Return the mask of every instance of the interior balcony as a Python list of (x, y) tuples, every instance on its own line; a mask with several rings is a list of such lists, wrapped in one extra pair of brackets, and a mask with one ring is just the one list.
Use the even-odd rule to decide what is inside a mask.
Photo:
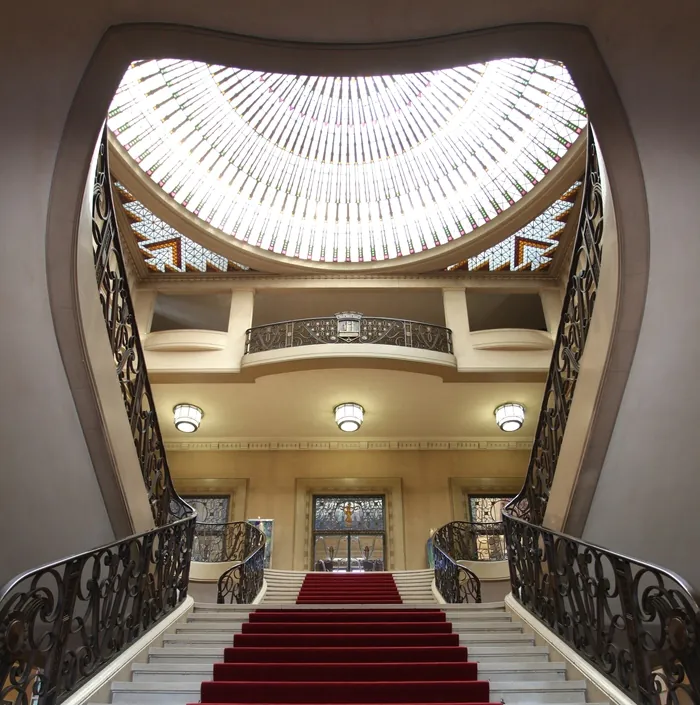
[(249, 382), (265, 375), (307, 370), (357, 367), (409, 371), (439, 376), (445, 381), (487, 380), (502, 381), (541, 381), (548, 367), (561, 304), (561, 291), (552, 283), (533, 279), (512, 284), (472, 279), (467, 287), (459, 281), (423, 278), (409, 289), (395, 278), (350, 279), (332, 284), (322, 279), (273, 281), (252, 276), (222, 289), (221, 283), (203, 282), (183, 290), (173, 283), (138, 289), (135, 301), (148, 366), (155, 381), (204, 381), (216, 374), (231, 382)]

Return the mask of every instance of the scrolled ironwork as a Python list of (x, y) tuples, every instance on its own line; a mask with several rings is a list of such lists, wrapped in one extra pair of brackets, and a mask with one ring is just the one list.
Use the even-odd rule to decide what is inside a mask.
[(516, 517), (506, 517), (505, 525), (513, 595), (519, 602), (634, 700), (643, 705), (678, 705), (689, 702), (700, 704), (700, 596), (681, 578), (668, 570), (532, 524)]
[(107, 134), (105, 129), (99, 147), (93, 194), (93, 241), (97, 283), (115, 365), (157, 529), (27, 571), (7, 584), (0, 592), (0, 702), (27, 705), (37, 699), (40, 705), (58, 705), (153, 625), (179, 605), (187, 595), (195, 513), (175, 492), (170, 478), (130, 296), (113, 207), (107, 160)]
[(240, 561), (222, 574), (218, 580), (217, 589), (217, 603), (222, 604), (229, 603), (250, 604), (262, 588), (264, 575), (265, 546), (266, 540), (265, 534), (256, 527), (246, 522), (240, 522), (242, 534), (241, 549), (240, 557), (233, 559)]
[(595, 141), (590, 134), (585, 189), (568, 284), (533, 450), (523, 490), (502, 510), (513, 597), (635, 701), (643, 705), (678, 705), (689, 702), (700, 705), (700, 597), (683, 579), (668, 570), (551, 530), (542, 526), (592, 316), (601, 264), (601, 241), (603, 225), (603, 196)]
[(0, 702), (27, 705), (37, 696), (41, 705), (53, 705), (61, 702), (164, 616), (173, 610), (187, 596), (192, 536), (194, 520), (186, 518), (172, 524), (61, 560), (22, 574), (6, 585), (0, 593)]
[(587, 166), (581, 210), (573, 248), (573, 254), (559, 327), (557, 333), (526, 479), (523, 489), (509, 505), (509, 512), (540, 525), (544, 517), (580, 368), (580, 363), (588, 335), (598, 287), (602, 255), (603, 213), (603, 197), (600, 169), (595, 139), (589, 130)]
[(246, 522), (213, 523), (199, 523), (195, 524), (194, 539), (192, 549), (192, 560), (198, 562), (228, 562), (244, 560), (250, 542), (249, 529), (250, 524)]
[(458, 561), (472, 559), (467, 557), (470, 553), (463, 550), (467, 544), (460, 544), (459, 528), (453, 525), (458, 524), (464, 524), (464, 522), (452, 522), (438, 529), (432, 536), (432, 546), (434, 561), (435, 582), (436, 587), (447, 603), (456, 603), (481, 602), (481, 585), (478, 576), (465, 566), (459, 564)]
[(94, 260), (98, 290), (117, 375), (156, 526), (162, 526), (171, 521), (195, 514), (192, 509), (179, 497), (173, 488), (147, 371), (134, 310), (130, 295), (125, 265), (118, 233), (110, 180), (107, 132), (105, 127), (99, 148), (93, 188), (92, 225)]
[(255, 353), (286, 348), (320, 344), (379, 344), (415, 348), (444, 353), (452, 353), (452, 334), (450, 329), (442, 326), (408, 320), (377, 317), (361, 317), (359, 331), (356, 336), (339, 333), (338, 318), (335, 316), (293, 320), (254, 327), (246, 332), (245, 354)]
[(452, 522), (439, 529), (433, 537), (433, 543), (437, 534), (439, 546), (455, 561), (498, 561), (507, 559), (503, 522)]

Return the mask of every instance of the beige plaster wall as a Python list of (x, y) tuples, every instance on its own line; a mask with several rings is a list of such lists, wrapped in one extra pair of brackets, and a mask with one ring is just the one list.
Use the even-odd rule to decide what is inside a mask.
[(495, 478), (524, 478), (529, 457), (528, 451), (308, 451), (214, 452), (171, 452), (168, 456), (176, 487), (186, 479), (199, 478), (244, 478), (248, 480), (246, 518), (258, 516), (275, 519), (274, 549), (272, 567), (276, 569), (292, 569), (297, 479), (320, 478), (401, 478), (403, 499), (403, 526), (396, 526), (394, 531), (403, 531), (405, 539), (405, 568), (410, 569), (427, 568), (426, 545), (430, 530), (455, 518), (450, 488), (450, 478), (467, 478), (478, 486)]

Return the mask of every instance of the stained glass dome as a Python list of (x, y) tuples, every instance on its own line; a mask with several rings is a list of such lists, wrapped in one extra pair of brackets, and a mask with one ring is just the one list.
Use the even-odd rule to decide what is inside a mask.
[(410, 255), (454, 241), (490, 221), (529, 192), (557, 164), (586, 125), (586, 110), (563, 64), (532, 59), (508, 59), (421, 73), (377, 76), (334, 77), (275, 74), (179, 60), (141, 61), (129, 67), (109, 109), (108, 126), (139, 167), (175, 201), (233, 240), (289, 257), (321, 262), (370, 262)]

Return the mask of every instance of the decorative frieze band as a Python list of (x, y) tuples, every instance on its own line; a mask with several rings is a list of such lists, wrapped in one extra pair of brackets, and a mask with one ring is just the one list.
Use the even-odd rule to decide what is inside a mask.
[(339, 441), (329, 440), (306, 440), (302, 441), (286, 440), (221, 440), (166, 442), (166, 450), (171, 451), (345, 451), (351, 450), (388, 451), (401, 451), (442, 450), (446, 451), (485, 450), (532, 450), (532, 440), (471, 439), (452, 440), (416, 439), (418, 440), (356, 440)]

